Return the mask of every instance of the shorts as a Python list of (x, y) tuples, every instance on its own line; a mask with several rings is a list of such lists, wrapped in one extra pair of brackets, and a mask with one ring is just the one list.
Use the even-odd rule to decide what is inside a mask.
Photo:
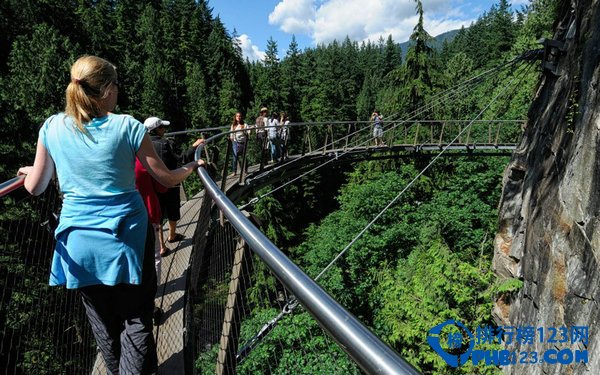
[(373, 133), (373, 137), (376, 138), (381, 138), (383, 135), (383, 128), (381, 127), (374, 127)]
[(165, 217), (170, 221), (177, 221), (181, 218), (180, 211), (180, 186), (170, 188), (166, 193), (157, 193), (161, 206), (162, 213), (164, 218)]

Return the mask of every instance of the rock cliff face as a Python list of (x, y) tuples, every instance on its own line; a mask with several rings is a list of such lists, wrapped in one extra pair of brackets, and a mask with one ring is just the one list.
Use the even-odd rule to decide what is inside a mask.
[(600, 96), (597, 91), (600, 79), (600, 0), (571, 0), (560, 6), (554, 39), (565, 43), (564, 49), (555, 60), (556, 64), (555, 74), (546, 71), (528, 115), (528, 120), (522, 140), (505, 172), (503, 190), (499, 216), (499, 230), (495, 240), (494, 269), (500, 279), (515, 278), (521, 279), (525, 285), (519, 291), (501, 296), (495, 303), (494, 316), (499, 325), (518, 327), (531, 326), (536, 327), (589, 326), (589, 344), (548, 342), (549, 334), (542, 343), (537, 335), (533, 344), (509, 344), (506, 349), (521, 351), (536, 351), (540, 354), (549, 349), (588, 350), (589, 363), (565, 365), (544, 363), (536, 365), (510, 365), (503, 368), (505, 372), (513, 374), (600, 374), (600, 287)]

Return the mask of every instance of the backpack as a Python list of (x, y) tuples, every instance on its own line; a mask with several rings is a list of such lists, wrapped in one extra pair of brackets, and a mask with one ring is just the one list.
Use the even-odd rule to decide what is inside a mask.
[(257, 132), (263, 132), (264, 130), (264, 116), (260, 116), (256, 118), (256, 122), (255, 125), (257, 129)]

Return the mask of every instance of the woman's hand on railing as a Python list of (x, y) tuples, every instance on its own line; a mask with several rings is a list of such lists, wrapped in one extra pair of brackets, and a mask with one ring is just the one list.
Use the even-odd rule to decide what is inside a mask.
[(17, 176), (21, 176), (30, 174), (33, 167), (34, 166), (27, 166), (19, 168), (18, 173), (17, 171)]
[(193, 144), (194, 149), (195, 148), (203, 144), (205, 144), (205, 140), (201, 138), (197, 139)]
[(188, 162), (190, 163), (185, 164), (182, 168), (187, 171), (188, 170), (196, 171), (199, 167), (204, 167), (206, 163), (205, 162), (203, 159), (197, 159), (199, 160)]
[(200, 167), (204, 167), (206, 163), (205, 162), (203, 159), (199, 159), (196, 161), (191, 162), (188, 164), (192, 166), (194, 170), (196, 170)]

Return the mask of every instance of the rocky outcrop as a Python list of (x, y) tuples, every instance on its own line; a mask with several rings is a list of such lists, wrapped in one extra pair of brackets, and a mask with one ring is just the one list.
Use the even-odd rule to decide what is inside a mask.
[(528, 120), (522, 140), (505, 172), (493, 264), (496, 273), (500, 279), (517, 278), (523, 280), (523, 287), (518, 291), (498, 296), (493, 313), (498, 325), (517, 327), (560, 327), (589, 326), (589, 344), (565, 342), (541, 342), (538, 335), (533, 344), (515, 343), (507, 345), (507, 349), (519, 351), (536, 351), (540, 354), (550, 349), (588, 350), (589, 363), (564, 365), (546, 363), (534, 365), (516, 364), (503, 367), (505, 372), (515, 374), (600, 374), (600, 326), (598, 322), (600, 315), (600, 155), (600, 97), (598, 90), (600, 79), (600, 0), (564, 1), (559, 12), (555, 40), (564, 41), (564, 51), (559, 53), (554, 72), (546, 70), (528, 114)]

